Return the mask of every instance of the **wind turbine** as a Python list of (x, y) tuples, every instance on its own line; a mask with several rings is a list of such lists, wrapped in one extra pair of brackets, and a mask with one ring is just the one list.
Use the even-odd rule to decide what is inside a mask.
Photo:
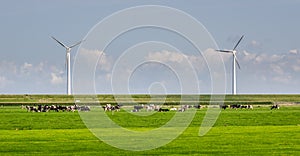
[(244, 35), (242, 36), (241, 37), (232, 50), (217, 50), (215, 51), (226, 53), (231, 53), (233, 57), (232, 68), (232, 94), (235, 95), (236, 95), (236, 65), (237, 63), (239, 70), (240, 68), (240, 66), (237, 59), (236, 54), (237, 51), (236, 50), (237, 47), (241, 41), (243, 39)]
[(71, 49), (76, 46), (83, 42), (83, 40), (76, 43), (70, 46), (69, 47), (64, 44), (52, 36), (50, 37), (55, 40), (58, 43), (65, 48), (66, 48), (66, 60), (65, 64), (67, 65), (66, 69), (67, 67), (67, 94), (70, 95), (71, 95), (71, 75), (70, 70), (71, 72), (70, 59), (71, 59), (70, 56)]

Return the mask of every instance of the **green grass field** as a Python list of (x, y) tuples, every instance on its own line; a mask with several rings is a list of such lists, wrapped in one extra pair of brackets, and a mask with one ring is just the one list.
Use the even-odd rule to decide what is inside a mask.
[[(193, 120), (187, 129), (177, 138), (168, 144), (156, 149), (145, 151), (135, 152), (118, 149), (106, 144), (94, 136), (85, 126), (82, 121), (78, 112), (49, 112), (39, 113), (27, 112), (18, 106), (5, 106), (0, 108), (0, 155), (100, 155), (300, 155), (300, 106), (283, 106), (278, 110), (272, 110), (268, 107), (261, 107), (255, 106), (253, 110), (223, 110), (213, 128), (204, 136), (198, 136), (199, 128), (206, 111), (206, 108), (198, 110)], [(169, 120), (175, 114), (171, 112), (159, 112), (152, 115), (143, 117), (132, 115), (124, 111), (107, 114), (111, 119), (120, 125), (129, 129), (142, 130), (149, 130), (160, 126)]]

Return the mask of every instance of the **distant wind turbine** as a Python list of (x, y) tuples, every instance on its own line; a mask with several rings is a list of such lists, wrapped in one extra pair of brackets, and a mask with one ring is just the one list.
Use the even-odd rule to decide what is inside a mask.
[(73, 94), (71, 92), (71, 75), (70, 70), (71, 72), (70, 62), (70, 58), (71, 60), (70, 55), (71, 49), (76, 46), (83, 42), (83, 40), (78, 42), (74, 44), (69, 47), (64, 44), (52, 36), (50, 37), (53, 39), (58, 43), (65, 48), (66, 48), (66, 60), (65, 64), (67, 65), (66, 69), (67, 67), (67, 94), (69, 95)]
[(236, 65), (237, 63), (239, 70), (240, 68), (240, 66), (237, 59), (236, 54), (237, 51), (236, 50), (237, 47), (241, 41), (243, 39), (244, 35), (242, 36), (241, 37), (237, 43), (234, 47), (233, 50), (215, 50), (219, 52), (230, 53), (233, 55), (233, 59), (231, 60), (233, 60), (232, 71), (232, 94), (235, 95), (236, 95)]

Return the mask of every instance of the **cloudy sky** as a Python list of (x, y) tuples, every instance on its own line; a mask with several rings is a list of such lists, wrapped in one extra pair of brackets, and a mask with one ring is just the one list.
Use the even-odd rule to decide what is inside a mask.
[[(97, 23), (114, 13), (123, 9), (143, 5), (159, 5), (171, 7), (182, 11), (199, 21), (207, 30), (215, 41), (218, 48), (231, 50), (241, 35), (246, 35), (237, 49), (237, 56), (242, 69), (237, 69), (237, 92), (241, 94), (266, 93), (284, 94), (293, 93), (300, 94), (300, 23), (300, 0), (281, 0), (273, 1), (269, 0), (237, 1), (232, 0), (218, 1), (213, 0), (205, 1), (198, 0), (186, 1), (181, 0), (151, 1), (137, 0), (123, 1), (98, 1), (62, 0), (44, 1), (34, 0), (22, 1), (13, 0), (1, 2), (0, 9), (1, 34), (0, 41), (0, 94), (62, 94), (66, 92), (65, 50), (50, 38), (52, 35), (66, 44), (70, 45), (84, 38), (89, 39), (88, 34)], [(217, 60), (210, 59), (210, 55), (214, 53), (213, 47), (201, 50), (202, 55), (196, 54), (194, 48), (177, 34), (172, 32), (154, 28), (142, 28), (121, 35), (104, 50), (91, 47), (88, 40), (79, 48), (72, 49), (72, 63), (75, 63), (76, 52), (80, 51), (86, 55), (88, 62), (97, 61), (98, 56), (102, 56), (95, 69), (94, 80), (96, 93), (113, 93), (113, 86), (119, 83), (124, 78), (130, 93), (181, 93), (179, 85), (189, 88), (198, 85), (200, 89), (199, 93), (210, 93), (212, 80), (206, 61), (213, 62)], [(221, 54), (225, 67), (225, 93), (231, 94), (231, 79), (232, 57), (227, 54)], [(188, 84), (180, 81), (180, 73), (192, 76), (189, 80), (193, 80), (193, 73), (187, 71), (196, 71), (197, 80)], [(133, 64), (134, 60), (128, 59), (126, 53), (141, 59), (144, 64)], [(190, 24), (178, 19), (177, 24)], [(177, 20), (177, 16), (170, 16), (170, 21)], [(120, 20), (120, 25), (130, 21)], [(146, 49), (150, 51), (140, 51)]]

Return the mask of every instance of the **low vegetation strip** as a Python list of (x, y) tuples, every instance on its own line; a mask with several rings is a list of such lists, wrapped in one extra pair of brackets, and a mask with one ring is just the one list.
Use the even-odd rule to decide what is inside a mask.
[[(0, 95), (0, 104), (4, 105), (20, 104), (24, 103), (25, 104), (48, 103), (74, 103), (74, 96), (62, 95)], [(236, 96), (230, 95), (224, 95), (225, 99), (224, 98), (225, 103), (233, 103), (237, 102), (242, 103), (242, 102), (247, 103), (268, 103), (266, 104), (277, 102), (289, 102), (300, 103), (300, 95), (234, 95)], [(128, 101), (128, 98), (131, 98), (135, 101), (141, 103), (147, 103), (151, 100), (155, 102), (160, 102), (162, 98), (165, 98), (165, 103), (170, 104), (174, 104), (178, 103), (181, 99), (181, 95), (157, 95), (152, 97), (149, 95), (124, 95), (123, 100), (118, 94), (118, 100), (124, 101)], [(107, 103), (116, 103), (114, 95), (97, 95), (95, 99), (104, 104)], [(207, 105), (210, 100), (211, 96), (209, 95), (199, 95), (198, 98), (199, 102)], [(184, 102), (195, 102), (195, 95), (183, 95), (187, 98), (184, 99), (191, 99)], [(80, 96), (79, 94), (75, 97), (84, 98), (84, 95)]]

